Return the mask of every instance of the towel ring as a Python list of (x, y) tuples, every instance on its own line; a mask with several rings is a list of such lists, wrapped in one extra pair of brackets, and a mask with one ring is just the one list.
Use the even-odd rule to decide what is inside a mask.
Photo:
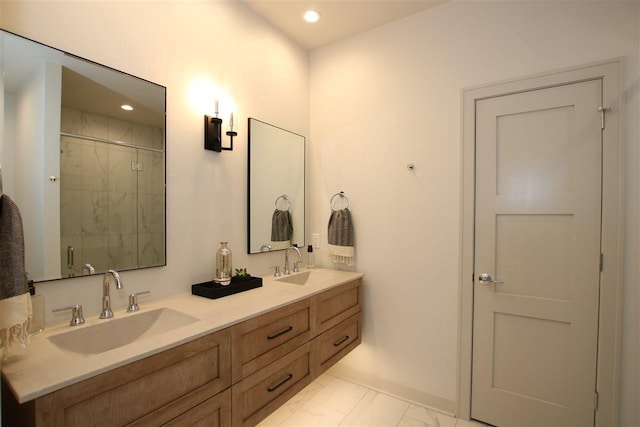
[(290, 210), (291, 206), (291, 203), (287, 195), (285, 194), (283, 194), (276, 199), (275, 204), (275, 208), (278, 209), (278, 202), (282, 199), (283, 199), (287, 202), (287, 206), (286, 209), (283, 210), (287, 211)]
[(330, 200), (330, 209), (334, 211), (336, 210), (333, 205), (333, 203), (336, 197), (340, 197), (341, 201), (342, 199), (346, 200), (347, 204), (345, 208), (348, 209), (350, 205), (350, 202), (348, 198), (343, 191), (334, 194)]

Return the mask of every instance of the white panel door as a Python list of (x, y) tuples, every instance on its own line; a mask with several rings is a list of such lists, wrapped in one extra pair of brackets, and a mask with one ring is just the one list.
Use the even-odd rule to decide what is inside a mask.
[[(600, 267), (601, 202), (601, 114), (597, 111), (601, 103), (602, 80), (598, 79), (481, 100), (476, 103), (476, 192), (473, 357), (471, 417), (498, 426), (589, 426), (594, 424)], [(481, 273), (489, 275), (496, 283), (481, 280)]]

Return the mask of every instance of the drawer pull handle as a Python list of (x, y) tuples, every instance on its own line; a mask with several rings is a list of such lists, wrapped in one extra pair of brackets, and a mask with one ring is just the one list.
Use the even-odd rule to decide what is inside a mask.
[(293, 330), (293, 326), (288, 326), (288, 327), (279, 332), (276, 333), (267, 337), (269, 341), (276, 338)]
[(345, 342), (350, 338), (348, 335), (346, 335), (343, 337), (338, 341), (333, 344), (335, 348), (339, 346)]
[(293, 378), (293, 374), (289, 373), (286, 377), (277, 384), (268, 388), (267, 390), (268, 392), (272, 392), (276, 390), (282, 386)]

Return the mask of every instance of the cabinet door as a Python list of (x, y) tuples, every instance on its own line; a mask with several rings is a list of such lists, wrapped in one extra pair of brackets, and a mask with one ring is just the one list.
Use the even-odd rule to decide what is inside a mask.
[(151, 424), (158, 425), (162, 419), (168, 421), (230, 386), (230, 339), (228, 330), (223, 330), (97, 376), (36, 399), (36, 425), (50, 426), (85, 427), (89, 419), (92, 426), (128, 425), (141, 419), (154, 420)]
[(333, 327), (361, 310), (361, 289), (362, 279), (360, 278), (322, 293), (314, 297), (317, 310), (315, 329), (315, 333), (319, 334)]
[(254, 426), (310, 383), (313, 379), (311, 361), (311, 343), (307, 343), (260, 370), (244, 379), (232, 387), (232, 420), (234, 426)]
[(302, 344), (310, 340), (311, 336), (311, 299), (301, 301), (253, 318), (232, 327), (232, 350), (233, 364), (232, 369), (233, 373), (232, 377), (234, 383), (264, 367), (273, 361), (283, 356)]
[(313, 342), (313, 357), (315, 369), (315, 374), (319, 375), (325, 371), (361, 343), (361, 314), (357, 313), (319, 336)]

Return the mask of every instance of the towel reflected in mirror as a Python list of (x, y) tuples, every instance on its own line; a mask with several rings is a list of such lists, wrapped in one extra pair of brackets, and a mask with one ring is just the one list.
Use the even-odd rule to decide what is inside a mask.
[(273, 214), (272, 219), (272, 228), (271, 232), (272, 250), (286, 249), (291, 246), (291, 241), (293, 234), (293, 221), (289, 210), (284, 210), (276, 209)]

